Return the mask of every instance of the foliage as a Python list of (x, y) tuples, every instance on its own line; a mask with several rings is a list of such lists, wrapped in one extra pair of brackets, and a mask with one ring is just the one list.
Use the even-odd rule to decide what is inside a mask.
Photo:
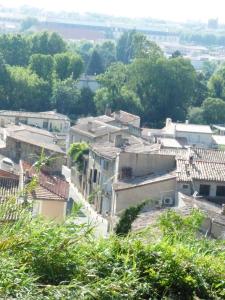
[(50, 55), (38, 54), (34, 54), (30, 57), (29, 64), (29, 65), (32, 71), (36, 73), (37, 75), (45, 80), (49, 80), (50, 81), (52, 79), (53, 67), (54, 62), (52, 56)]
[(83, 167), (84, 157), (85, 154), (88, 154), (89, 150), (89, 147), (87, 143), (83, 142), (79, 143), (75, 143), (71, 144), (69, 149), (68, 154), (72, 159), (73, 161), (77, 166), (79, 171), (82, 171)]
[(28, 68), (18, 67), (8, 67), (8, 71), (10, 75), (10, 80), (8, 93), (9, 105), (8, 103), (10, 109), (22, 109), (34, 111), (38, 111), (39, 109), (46, 110), (49, 108), (50, 102), (48, 102), (51, 92), (51, 88), (47, 82), (40, 78)]
[(215, 98), (208, 98), (203, 102), (202, 106), (203, 110), (203, 116), (205, 121), (209, 124), (220, 124), (224, 122), (225, 122), (225, 101), (221, 99)]
[(95, 50), (93, 51), (88, 64), (86, 74), (91, 75), (98, 75), (104, 72), (104, 69), (102, 59), (97, 50)]
[(75, 115), (77, 112), (77, 106), (76, 106), (80, 98), (80, 92), (77, 88), (72, 78), (66, 78), (68, 79), (62, 81), (60, 80), (55, 80), (53, 86), (52, 98), (51, 99), (52, 106), (56, 108), (58, 112), (65, 114)]
[(87, 300), (102, 299), (113, 299), (117, 300), (136, 299), (224, 299), (224, 292), (225, 284), (224, 279), (225, 269), (224, 262), (225, 258), (224, 241), (209, 240), (203, 237), (196, 237), (196, 229), (199, 222), (199, 215), (195, 211), (192, 216), (187, 218), (182, 218), (173, 213), (169, 213), (161, 218), (162, 236), (155, 235), (151, 228), (144, 233), (131, 234), (126, 237), (111, 236), (106, 239), (100, 239), (93, 236), (91, 227), (86, 225), (77, 225), (74, 221), (75, 215), (62, 224), (58, 224), (38, 218), (32, 219), (28, 212), (20, 213), (20, 219), (14, 223), (1, 223), (0, 240), (0, 297), (6, 299), (46, 300), (55, 299), (82, 299)]
[(203, 110), (202, 107), (190, 107), (188, 111), (188, 121), (189, 119), (190, 123), (195, 124), (204, 124), (205, 122), (203, 114)]
[(67, 52), (63, 53), (59, 53), (54, 56), (54, 65), (55, 71), (57, 75), (60, 80), (64, 80), (69, 77), (72, 76), (72, 77), (75, 81), (81, 74), (83, 69), (83, 63), (80, 57), (77, 55)]
[(117, 43), (116, 52), (117, 56), (117, 60), (122, 62), (126, 64), (130, 63), (133, 59), (138, 58), (150, 58), (155, 59), (162, 56), (162, 52), (160, 48), (153, 42), (147, 39), (147, 37), (143, 34), (139, 33), (134, 30), (130, 31), (127, 31), (123, 33)]
[(132, 224), (134, 221), (138, 216), (138, 215), (146, 204), (147, 202), (148, 201), (144, 201), (143, 203), (135, 205), (136, 206), (131, 206), (124, 211), (120, 217), (119, 221), (116, 226), (115, 231), (116, 234), (119, 235), (126, 235), (130, 232), (132, 225)]

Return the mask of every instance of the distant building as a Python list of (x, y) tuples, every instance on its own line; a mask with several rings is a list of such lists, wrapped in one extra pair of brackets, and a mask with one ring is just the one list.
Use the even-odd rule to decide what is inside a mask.
[(81, 76), (78, 80), (77, 85), (79, 89), (84, 88), (89, 88), (92, 89), (90, 90), (94, 92), (101, 87), (100, 86), (100, 85), (96, 79), (96, 76), (85, 75)]
[(58, 113), (54, 111), (38, 112), (13, 111), (2, 110), (1, 112), (0, 110), (0, 127), (4, 127), (10, 124), (14, 124), (18, 125), (20, 123), (32, 126), (39, 128), (45, 129), (49, 131), (55, 132), (66, 133), (69, 131), (70, 125), (70, 119), (66, 116)]

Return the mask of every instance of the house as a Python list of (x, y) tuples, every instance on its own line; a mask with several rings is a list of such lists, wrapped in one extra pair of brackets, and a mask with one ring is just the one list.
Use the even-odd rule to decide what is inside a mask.
[[(201, 224), (200, 231), (205, 235), (210, 236), (214, 238), (221, 239), (225, 239), (225, 216), (224, 205), (221, 210), (221, 208), (203, 198), (199, 199), (179, 193), (178, 197), (179, 199), (179, 206), (170, 208), (177, 213), (185, 217), (186, 216), (190, 215), (193, 209), (197, 209), (201, 211), (205, 217), (203, 223)], [(145, 207), (138, 216), (136, 220), (132, 224), (132, 231), (139, 231), (151, 225), (155, 224), (160, 216), (168, 210), (167, 208), (161, 209), (153, 209), (147, 211)]]
[(4, 127), (10, 124), (14, 124), (18, 125), (20, 123), (25, 124), (39, 128), (45, 129), (49, 131), (56, 132), (64, 133), (64, 134), (68, 133), (70, 126), (70, 120), (67, 116), (60, 114), (55, 111), (37, 112), (14, 111), (1, 110), (0, 113), (0, 127)]
[(70, 129), (69, 138), (69, 142), (70, 144), (76, 142), (81, 142), (83, 141), (89, 143), (102, 142), (106, 141), (111, 138), (112, 139), (118, 134), (128, 132), (128, 130), (126, 127), (122, 127), (122, 128), (111, 124), (115, 120), (110, 117), (103, 115), (104, 116), (94, 117), (90, 117), (79, 119), (76, 125), (72, 126)]
[(225, 152), (221, 150), (195, 149), (188, 151), (188, 155), (184, 157), (177, 158), (177, 190), (187, 195), (192, 195), (196, 192), (201, 196), (203, 196), (212, 202), (220, 204), (220, 205), (225, 203)]
[(183, 123), (178, 123), (172, 122), (171, 118), (166, 118), (166, 126), (163, 128), (158, 130), (152, 129), (147, 130), (146, 127), (143, 133), (144, 137), (145, 138), (152, 142), (156, 141), (160, 143), (166, 147), (171, 148), (171, 143), (173, 148), (183, 148), (188, 146), (206, 148), (216, 148), (217, 146), (213, 138), (213, 133), (209, 125), (205, 125), (189, 124), (189, 122)]
[(145, 200), (151, 200), (158, 205), (175, 205), (176, 178), (175, 167), (175, 158), (170, 155), (161, 155), (157, 153), (160, 146), (159, 144), (151, 145), (142, 139), (133, 136), (125, 137), (116, 135), (114, 142), (110, 141), (99, 143), (95, 143), (90, 146), (89, 156), (85, 158), (84, 169), (79, 173), (75, 167), (72, 168), (72, 181), (87, 200), (91, 201), (96, 210), (101, 214), (114, 216), (130, 206), (141, 202)]
[(34, 167), (28, 163), (24, 161), (20, 161), (21, 173), (21, 191), (23, 191), (27, 185), (32, 179), (35, 175), (37, 178), (37, 184), (34, 189), (30, 190), (28, 195), (23, 193), (23, 197), (22, 201), (27, 201), (31, 203), (32, 207), (32, 212), (33, 216), (40, 215), (48, 219), (60, 222), (64, 220), (66, 215), (66, 210), (68, 201), (69, 193), (69, 184), (64, 180), (60, 177), (48, 175), (42, 169), (38, 174)]
[(8, 157), (13, 161), (18, 163), (20, 159), (26, 160), (32, 164), (38, 160), (40, 156), (43, 151), (47, 157), (51, 157), (51, 172), (56, 173), (61, 173), (62, 165), (66, 163), (65, 152), (57, 143), (57, 139), (54, 134), (45, 130), (22, 124), (20, 125), (11, 125), (1, 129), (0, 132), (2, 139), (5, 143), (5, 147), (0, 148), (0, 153)]

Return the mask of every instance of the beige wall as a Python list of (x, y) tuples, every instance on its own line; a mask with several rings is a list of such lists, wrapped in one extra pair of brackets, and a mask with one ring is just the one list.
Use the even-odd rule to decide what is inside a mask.
[(204, 233), (208, 232), (210, 234), (215, 238), (220, 239), (225, 239), (225, 225), (220, 224), (215, 222), (210, 222), (212, 221), (208, 218), (206, 218), (203, 223), (201, 227), (201, 229)]
[[(10, 137), (7, 137), (6, 146), (5, 148), (0, 149), (0, 153), (8, 157), (16, 162), (19, 162), (20, 158), (32, 164), (38, 160), (41, 154), (42, 150), (42, 148), (28, 143), (20, 142), (19, 141), (19, 145), (16, 140)], [(51, 160), (51, 171), (54, 172), (61, 172), (62, 168), (62, 165), (66, 163), (66, 160), (64, 155), (59, 153), (55, 153), (51, 151), (47, 150), (45, 150), (45, 155), (48, 156), (53, 154), (54, 153), (55, 158), (57, 159)]]
[(39, 214), (40, 214), (48, 219), (53, 220), (55, 220), (59, 222), (64, 220), (66, 213), (66, 202), (62, 201), (51, 200), (38, 200), (40, 201), (39, 210)]
[(153, 183), (147, 185), (143, 185), (138, 187), (126, 189), (118, 191), (117, 192), (116, 190), (114, 195), (116, 203), (115, 208), (115, 212), (116, 214), (125, 209), (133, 205), (140, 203), (145, 200), (159, 200), (161, 201), (165, 196), (170, 197), (172, 197), (175, 201), (176, 179), (174, 178), (162, 181)]
[(124, 167), (131, 167), (133, 172), (132, 173), (133, 176), (143, 176), (148, 175), (151, 173), (164, 172), (169, 170), (169, 171), (175, 168), (175, 160), (173, 156), (169, 156), (156, 154), (149, 154), (137, 153), (139, 154), (131, 153), (121, 152), (119, 156), (119, 173), (121, 174), (123, 166)]

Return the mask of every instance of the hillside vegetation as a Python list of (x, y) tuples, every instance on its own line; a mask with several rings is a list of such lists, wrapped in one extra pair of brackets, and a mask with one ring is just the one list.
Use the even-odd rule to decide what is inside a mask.
[[(19, 221), (12, 223), (1, 223), (0, 238), (0, 299), (7, 299), (88, 299), (185, 299), (225, 299), (225, 246), (224, 242), (197, 237), (196, 232), (202, 217), (196, 210), (190, 217), (183, 218), (170, 211), (162, 217), (157, 228), (150, 228), (141, 233), (132, 233), (125, 237), (113, 235), (106, 239), (95, 239), (92, 234), (92, 227), (84, 225), (74, 225), (74, 215), (61, 225), (38, 218), (31, 219), (29, 213), (22, 209)], [(0, 210), (1, 218), (6, 215), (6, 211)]]

